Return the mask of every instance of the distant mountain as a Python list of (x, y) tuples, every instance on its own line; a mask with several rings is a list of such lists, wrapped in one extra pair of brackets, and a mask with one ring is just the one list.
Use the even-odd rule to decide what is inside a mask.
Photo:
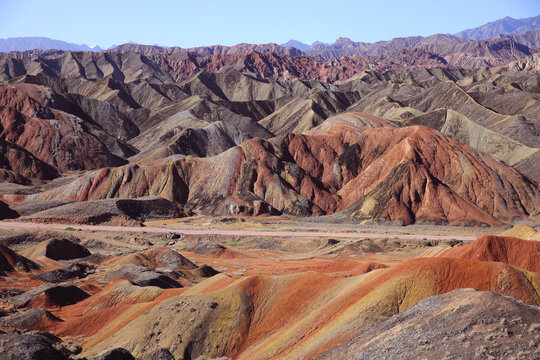
[[(374, 43), (358, 42), (353, 41), (345, 37), (338, 38), (334, 43), (330, 44), (319, 42), (315, 42), (306, 50), (302, 49), (309, 56), (322, 60), (327, 60), (333, 58), (347, 56), (376, 56), (392, 51), (422, 46), (467, 44), (473, 40), (494, 40), (507, 38), (533, 49), (540, 49), (540, 14), (539, 16), (523, 19), (515, 19), (508, 17), (489, 23), (473, 29), (465, 30), (454, 35), (446, 34), (437, 34), (425, 37), (420, 36), (400, 37), (385, 41), (379, 41)], [(295, 46), (291, 41), (291, 46)]]
[(520, 34), (528, 31), (540, 29), (540, 15), (522, 19), (515, 19), (510, 17), (506, 17), (483, 25), (479, 27), (465, 30), (454, 35), (458, 37), (476, 40), (484, 40), (492, 38), (500, 34)]
[(517, 43), (524, 45), (532, 49), (540, 50), (540, 30), (535, 30), (533, 31), (528, 31), (524, 33), (518, 34), (501, 34), (494, 38), (506, 38), (511, 39)]
[(42, 50), (52, 49), (78, 51), (99, 51), (103, 50), (99, 46), (91, 47), (85, 44), (80, 45), (59, 40), (52, 39), (44, 37), (16, 37), (14, 38), (0, 39), (0, 52), (20, 51), (24, 51), (37, 49)]
[(305, 51), (310, 49), (313, 45), (306, 44), (296, 40), (292, 39), (287, 42), (282, 44), (280, 44), (280, 46), (285, 47), (294, 47), (300, 50)]
[(262, 53), (270, 52), (278, 55), (301, 56), (305, 55), (302, 51), (295, 47), (289, 46), (281, 46), (274, 43), (264, 44), (251, 44), (243, 43), (232, 46), (215, 45), (190, 48), (172, 47), (163, 47), (151, 45), (144, 45), (133, 43), (127, 43), (108, 49), (107, 52), (136, 52), (144, 55), (167, 54), (185, 54), (189, 53), (201, 57), (216, 55), (226, 55), (241, 54), (251, 50)]
[[(209, 73), (218, 73), (235, 71), (249, 74), (261, 79), (272, 79), (278, 81), (297, 79), (304, 80), (316, 80), (328, 83), (336, 83), (344, 81), (363, 71), (374, 71), (383, 72), (391, 70), (430, 68), (440, 67), (449, 68), (477, 69), (483, 67), (502, 66), (532, 55), (535, 51), (508, 38), (476, 41), (454, 38), (464, 42), (455, 44), (432, 41), (427, 37), (413, 43), (417, 46), (405, 47), (409, 42), (401, 39), (391, 46), (385, 45), (386, 51), (381, 54), (366, 56), (358, 56), (355, 50), (362, 51), (362, 47), (348, 39), (343, 38), (334, 44), (332, 49), (310, 57), (293, 55), (284, 53), (278, 55), (278, 51), (293, 50), (300, 53), (296, 48), (275, 45), (260, 46), (261, 50), (254, 50), (249, 44), (242, 44), (231, 47), (209, 47), (186, 49), (176, 47), (164, 48), (149, 45), (125, 44), (114, 49), (100, 52), (67, 52), (55, 50), (36, 50), (25, 52), (15, 52), (0, 55), (0, 69), (6, 69), (0, 76), (0, 81), (7, 81), (16, 77), (25, 75), (36, 76), (41, 74), (61, 78), (77, 76), (90, 80), (98, 80), (108, 76), (126, 83), (151, 78), (158, 82), (174, 82), (192, 77), (201, 71)], [(109, 66), (113, 58), (118, 63), (114, 66)], [(327, 60), (321, 55), (329, 55)], [(82, 72), (80, 66), (86, 68)], [(55, 66), (50, 65), (52, 60)]]
[(312, 43), (311, 46), (312, 47), (318, 45), (328, 45), (330, 44), (326, 43), (320, 41), (316, 41)]
[(458, 44), (472, 42), (469, 40), (455, 37), (451, 35), (439, 34), (426, 37), (418, 36), (414, 36), (402, 38), (397, 38), (387, 41), (381, 41), (373, 43), (357, 42), (345, 37), (340, 37), (332, 44), (318, 43), (314, 43), (310, 49), (306, 51), (307, 55), (323, 60), (340, 57), (363, 56), (375, 56), (383, 54), (389, 51), (404, 49), (425, 45), (441, 44)]
[[(500, 40), (509, 39), (517, 44), (521, 44), (533, 50), (540, 50), (540, 16), (523, 19), (515, 19), (508, 17), (489, 23), (473, 29), (465, 30), (454, 35), (448, 34), (436, 34), (426, 37), (418, 36), (400, 37), (385, 41), (380, 41), (372, 43), (362, 42), (357, 42), (345, 37), (340, 37), (333, 43), (326, 43), (318, 41), (308, 44), (292, 39), (280, 45), (274, 43), (262, 44), (251, 44), (243, 43), (232, 46), (215, 45), (190, 48), (183, 48), (176, 46), (166, 47), (158, 45), (143, 45), (131, 41), (125, 44), (111, 47), (104, 51), (111, 52), (133, 52), (148, 56), (159, 54), (177, 54), (183, 56), (188, 53), (201, 57), (217, 55), (233, 55), (242, 54), (253, 50), (260, 53), (270, 52), (278, 55), (305, 56), (322, 63), (334, 58), (347, 57), (376, 57), (391, 52), (398, 54), (400, 50), (418, 48), (422, 46), (422, 50), (412, 50), (411, 54), (416, 53), (424, 56), (425, 51), (441, 56), (446, 57), (462, 48), (481, 47), (487, 45), (474, 42), (487, 40), (501, 44)], [(80, 45), (42, 37), (14, 38), (0, 39), (0, 52), (39, 50), (86, 51), (103, 51), (97, 46), (92, 48), (84, 44)], [(464, 67), (473, 68), (479, 65), (476, 61)], [(496, 66), (501, 65), (498, 60), (485, 65)], [(455, 66), (459, 64), (454, 60), (448, 62)], [(518, 49), (518, 51), (526, 53), (528, 49)], [(398, 57), (403, 58), (402, 53)]]

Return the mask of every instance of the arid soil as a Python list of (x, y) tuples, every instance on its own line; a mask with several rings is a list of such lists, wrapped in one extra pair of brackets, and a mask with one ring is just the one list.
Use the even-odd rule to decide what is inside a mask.
[(401, 38), (369, 44), (341, 38), (332, 44), (316, 44), (306, 52), (274, 44), (199, 47), (188, 49), (128, 44), (100, 52), (36, 51), (0, 53), (0, 360), (35, 360), (340, 359), (495, 358), (538, 359), (540, 342), (540, 52), (539, 30), (485, 38), (480, 34), (492, 32), (489, 27), (474, 32), (480, 41), (449, 35)]
[[(451, 334), (463, 325), (453, 321), (454, 330), (447, 326), (421, 332), (427, 340), (421, 348), (437, 356), (431, 340), (440, 331), (445, 350), (439, 354), (503, 354), (513, 351), (530, 355), (537, 349), (534, 318), (523, 314), (538, 312), (540, 284), (536, 267), (539, 249), (536, 242), (515, 238), (493, 236), (494, 230), (482, 228), (416, 227), (411, 228), (381, 227), (377, 232), (388, 236), (375, 238), (333, 238), (329, 237), (192, 235), (186, 234), (96, 230), (67, 228), (61, 230), (17, 228), (0, 231), (0, 286), (1, 302), (0, 328), (11, 335), (0, 335), (0, 342), (31, 353), (24, 341), (36, 341), (39, 349), (58, 353), (59, 358), (97, 358), (118, 347), (139, 359), (146, 359), (154, 351), (170, 352), (173, 359), (199, 358), (265, 359), (341, 358), (385, 349), (385, 356), (393, 358), (391, 327), (415, 321), (434, 326), (440, 322), (439, 313), (426, 310), (432, 308), (466, 307), (468, 323), (476, 324), (467, 339), (463, 350), (459, 336)], [(179, 227), (226, 229), (274, 229), (281, 223), (276, 219), (212, 218), (161, 222), (162, 229)], [(426, 240), (435, 231), (441, 235), (449, 233), (481, 236), (478, 240)], [(321, 228), (332, 229), (335, 225), (301, 223), (291, 220), (285, 229), (299, 231)], [(375, 331), (389, 338), (380, 338), (370, 347), (357, 347)], [(405, 330), (400, 335), (405, 343), (414, 342), (416, 332)], [(417, 239), (401, 239), (391, 235), (405, 229)], [(493, 291), (523, 301), (527, 305), (483, 291)], [(492, 312), (493, 322), (483, 323), (486, 312)], [(533, 234), (522, 226), (511, 231)], [(480, 291), (463, 293), (459, 288), (473, 288)], [(14, 337), (20, 330), (29, 338)], [(514, 249), (526, 249), (516, 258)], [(414, 359), (414, 351), (401, 357)], [(499, 317), (494, 311), (509, 311)], [(521, 340), (512, 343), (514, 335)], [(482, 307), (470, 306), (481, 302)]]

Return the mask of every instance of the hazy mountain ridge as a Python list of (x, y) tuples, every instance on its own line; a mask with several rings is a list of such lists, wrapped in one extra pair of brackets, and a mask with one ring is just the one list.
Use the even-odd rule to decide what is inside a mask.
[(190, 48), (172, 47), (163, 47), (152, 45), (143, 45), (131, 43), (127, 43), (104, 51), (109, 52), (136, 52), (144, 55), (167, 54), (192, 54), (201, 57), (216, 55), (233, 55), (243, 53), (248, 51), (269, 52), (280, 55), (301, 56), (305, 54), (302, 51), (292, 46), (281, 46), (274, 43), (264, 44), (251, 44), (243, 43), (232, 46), (215, 45)]
[(284, 47), (289, 46), (291, 46), (296, 48), (302, 51), (304, 51), (308, 50), (316, 44), (308, 44), (292, 39), (284, 43), (279, 45)]
[[(292, 39), (285, 43), (279, 45), (274, 43), (264, 44), (239, 44), (232, 46), (215, 45), (183, 48), (177, 46), (167, 47), (156, 45), (143, 45), (131, 41), (122, 45), (114, 45), (106, 51), (114, 52), (135, 52), (147, 55), (164, 53), (168, 54), (191, 53), (202, 57), (211, 55), (228, 54), (236, 54), (252, 50), (260, 52), (273, 52), (277, 54), (296, 56), (308, 55), (325, 59), (344, 56), (364, 56), (379, 55), (388, 51), (431, 44), (456, 44), (473, 40), (486, 40), (507, 35), (515, 36), (504, 36), (529, 47), (536, 49), (540, 48), (540, 41), (537, 34), (529, 34), (529, 38), (516, 35), (540, 29), (540, 15), (523, 19), (515, 19), (508, 17), (491, 22), (475, 28), (462, 31), (453, 35), (447, 34), (437, 34), (425, 37), (420, 36), (400, 37), (388, 40), (371, 43), (353, 41), (345, 37), (338, 38), (334, 43), (329, 44), (318, 41), (308, 44)], [(0, 52), (39, 50), (99, 51), (104, 50), (97, 46), (92, 48), (84, 44), (80, 45), (42, 37), (19, 37), (17, 38), (0, 39)]]
[(61, 40), (52, 39), (44, 37), (13, 37), (15, 38), (0, 39), (0, 52), (23, 51), (39, 49), (37, 50), (48, 50), (50, 49), (78, 51), (101, 51), (102, 49), (98, 46), (91, 47), (85, 44), (80, 45), (80, 44), (69, 43)]
[(345, 37), (338, 38), (333, 44), (327, 44), (318, 42), (308, 46), (299, 42), (296, 44), (303, 49), (295, 48), (293, 43), (286, 43), (281, 45), (273, 44), (240, 44), (232, 46), (226, 46), (216, 45), (191, 48), (169, 47), (169, 48), (150, 45), (144, 45), (128, 43), (106, 50), (108, 52), (136, 52), (144, 55), (167, 54), (192, 54), (199, 57), (203, 57), (215, 55), (234, 55), (253, 50), (262, 53), (270, 52), (278, 55), (301, 56), (307, 56), (318, 62), (324, 62), (333, 58), (348, 57), (359, 57), (380, 56), (392, 51), (422, 47), (445, 46), (451, 53), (451, 47), (462, 48), (458, 45), (473, 47), (481, 45), (487, 41), (494, 44), (504, 39), (508, 39), (532, 49), (540, 49), (540, 29), (520, 35), (500, 35), (488, 40), (475, 41), (446, 34), (437, 34), (425, 37), (415, 36), (400, 38), (372, 43), (357, 42)]
[(497, 36), (501, 34), (520, 34), (528, 31), (540, 29), (540, 15), (521, 19), (516, 19), (509, 17), (502, 18), (475, 28), (465, 30), (455, 34), (455, 36), (474, 40), (486, 40)]

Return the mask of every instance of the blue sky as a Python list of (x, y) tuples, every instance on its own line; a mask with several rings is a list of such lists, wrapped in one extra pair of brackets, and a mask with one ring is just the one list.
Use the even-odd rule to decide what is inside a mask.
[(287, 0), (182, 1), (162, 0), (141, 1), (107, 0), (0, 0), (0, 38), (27, 36), (43, 36), (75, 43), (83, 43), (105, 47), (130, 41), (145, 44), (188, 47), (217, 44), (230, 45), (242, 42), (254, 43), (285, 42), (290, 39), (295, 39), (308, 43), (315, 41), (333, 42), (337, 37), (344, 36), (357, 41), (372, 42), (413, 35), (428, 35), (436, 33), (453, 33), (507, 16), (518, 18), (540, 15), (540, 0), (518, 0), (506, 1), (492, 0), (402, 1), (326, 0)]

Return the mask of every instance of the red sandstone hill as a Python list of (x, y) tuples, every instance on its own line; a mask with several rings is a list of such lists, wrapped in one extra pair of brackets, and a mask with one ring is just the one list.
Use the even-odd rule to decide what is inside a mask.
[(489, 261), (500, 262), (535, 272), (540, 273), (540, 242), (536, 241), (529, 241), (511, 237), (491, 236), (483, 236), (472, 243), (462, 247), (456, 247), (445, 252), (440, 256), (479, 261)]
[(0, 138), (0, 168), (0, 180), (8, 181), (8, 182), (20, 184), (29, 184), (31, 179), (36, 178), (42, 180), (49, 180), (58, 176), (58, 172), (56, 168), (37, 158), (27, 150), (6, 141)]
[[(17, 59), (2, 56), (0, 77), (11, 84), (2, 86), (0, 144), (5, 149), (0, 178), (18, 185), (3, 182), (0, 196), (11, 204), (27, 200), (20, 206), (28, 208), (32, 199), (88, 200), (160, 195), (186, 208), (187, 212), (210, 214), (247, 214), (284, 213), (297, 215), (332, 214), (335, 221), (346, 219), (407, 224), (420, 222), (497, 224), (537, 214), (539, 113), (534, 56), (506, 67), (473, 71), (443, 68), (402, 71), (364, 71), (353, 75), (358, 67), (373, 65), (372, 59), (340, 58), (321, 64), (306, 58), (253, 52), (243, 54), (202, 57), (158, 54), (148, 57), (133, 53), (102, 53), (67, 52)], [(352, 110), (363, 113), (347, 132), (326, 118)], [(397, 49), (409, 67), (418, 56), (432, 56), (415, 48)], [(75, 171), (100, 170), (80, 175), (75, 183), (68, 177), (44, 186), (46, 180)], [(459, 142), (471, 146), (464, 149), (439, 134), (406, 125), (426, 125)], [(347, 79), (335, 84), (295, 78)], [(181, 73), (199, 71), (201, 65), (207, 70), (182, 81)], [(205, 180), (215, 173), (219, 174), (214, 185)], [(514, 166), (534, 182), (505, 166)], [(484, 152), (505, 163), (499, 164)]]
[(56, 170), (80, 170), (100, 168), (104, 166), (119, 165), (126, 162), (110, 152), (103, 141), (111, 143), (118, 141), (92, 125), (73, 115), (54, 108), (56, 98), (54, 92), (47, 88), (29, 84), (18, 84), (6, 86), (0, 86), (0, 142), (4, 147), (6, 151), (3, 155), (9, 165), (7, 169), (23, 176), (45, 179), (49, 179), (57, 175)]
[[(351, 218), (360, 221), (390, 222), (408, 224), (424, 222), (446, 224), (487, 224), (494, 225), (537, 214), (540, 210), (540, 185), (510, 167), (485, 154), (479, 153), (424, 126), (373, 128), (373, 116), (371, 122), (344, 117), (322, 131), (314, 130), (316, 135), (290, 134), (281, 140), (270, 141), (254, 138), (213, 157), (199, 158), (174, 156), (115, 168), (107, 168), (87, 174), (64, 186), (27, 197), (27, 201), (48, 199), (82, 201), (110, 198), (132, 198), (151, 195), (160, 196), (182, 205), (189, 211), (202, 214), (243, 214), (282, 213), (295, 215), (332, 214), (335, 219)], [(385, 124), (381, 118), (374, 124)]]

